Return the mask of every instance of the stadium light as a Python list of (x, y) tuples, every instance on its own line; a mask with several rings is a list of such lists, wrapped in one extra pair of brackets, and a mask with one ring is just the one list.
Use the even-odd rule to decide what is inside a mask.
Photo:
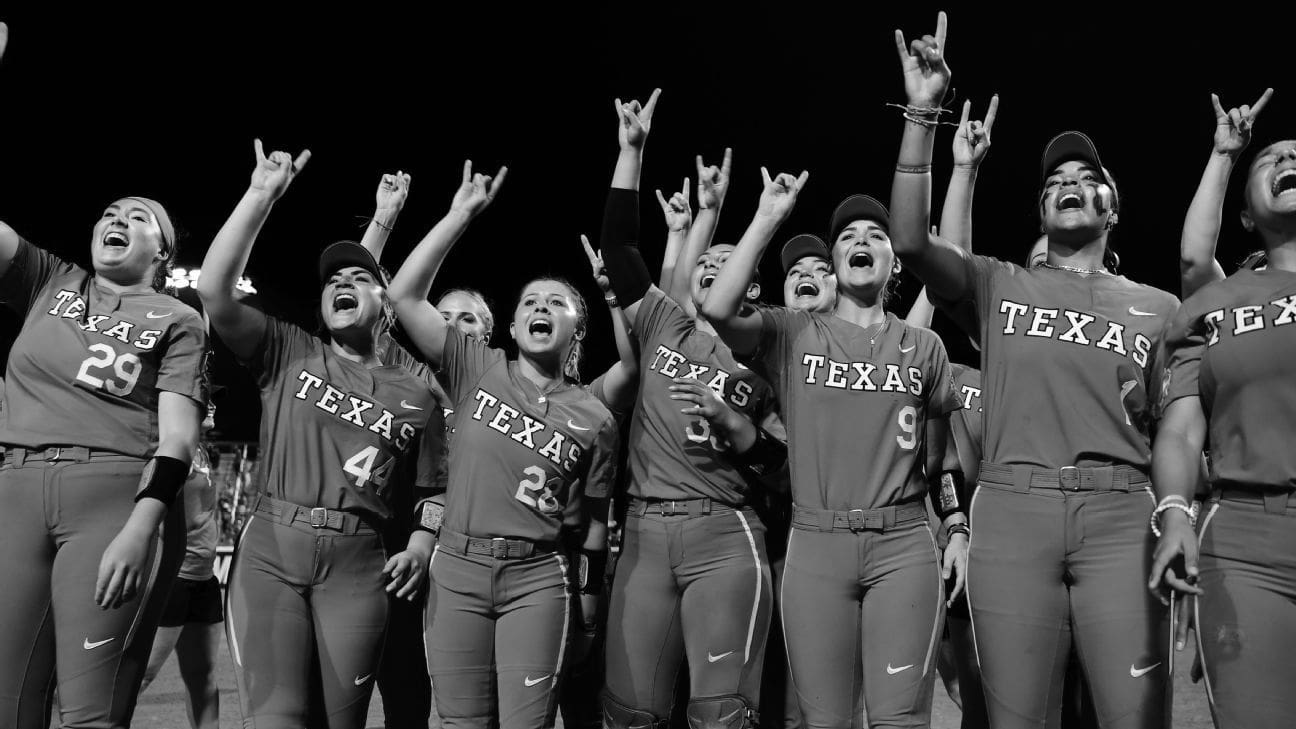
[[(167, 280), (167, 285), (177, 290), (188, 288), (196, 288), (201, 272), (199, 268), (188, 269), (179, 267), (172, 270)], [(235, 286), (236, 290), (249, 295), (258, 293), (251, 279), (246, 276), (241, 276)]]

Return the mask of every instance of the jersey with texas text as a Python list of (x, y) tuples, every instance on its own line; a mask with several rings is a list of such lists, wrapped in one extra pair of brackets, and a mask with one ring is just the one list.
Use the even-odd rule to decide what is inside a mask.
[(1296, 449), (1292, 448), (1292, 433), (1296, 432), (1296, 273), (1271, 268), (1261, 271), (1241, 270), (1223, 281), (1211, 283), (1186, 300), (1168, 328), (1166, 336), (1167, 364), (1160, 407), (1185, 396), (1198, 396), (1209, 423), (1210, 481), (1265, 490), (1296, 490)]
[[(968, 292), (965, 300), (974, 303), (981, 346), (984, 420), (984, 461), (1050, 468), (1126, 464), (1147, 471), (1150, 461), (1150, 440), (1145, 412), (1129, 413), (1126, 396), (1132, 386), (1155, 392), (1163, 326), (1179, 305), (1170, 293), (1105, 273), (1087, 275), (1043, 267), (1028, 269), (988, 257), (963, 253)], [(1142, 379), (1133, 383), (1122, 370)]]
[(455, 409), (453, 445), (449, 452), (447, 502), (442, 528), (479, 538), (514, 538), (542, 542), (556, 542), (562, 526), (579, 520), (583, 497), (607, 498), (615, 480), (618, 431), (611, 412), (578, 383), (566, 382), (544, 393), (518, 370), (518, 364), (499, 351), (452, 328), (448, 329), (442, 362), (445, 386)]
[(776, 308), (763, 309), (760, 340), (754, 359), (774, 384), (787, 430), (793, 502), (800, 507), (829, 510), (872, 509), (920, 498), (928, 489), (925, 476), (925, 428), (928, 417), (940, 417), (960, 407), (946, 352), (940, 338), (929, 329), (910, 327), (889, 312), (880, 324), (865, 328), (833, 316)]
[(982, 448), (983, 426), (981, 372), (974, 368), (951, 362), (955, 388), (960, 402), (960, 410), (950, 416), (950, 437), (954, 439), (958, 452), (959, 461), (967, 484), (975, 484), (979, 475)]
[(289, 323), (267, 316), (265, 335), (249, 365), (261, 388), (262, 410), (259, 469), (261, 489), (271, 497), (306, 506), (343, 510), (386, 520), (392, 515), (392, 488), (401, 486), (392, 479), (419, 441), (436, 403), (426, 383), (401, 366), (385, 365), (371, 368), (335, 354), (328, 343)]
[(708, 422), (699, 416), (688, 416), (680, 411), (689, 404), (671, 398), (674, 378), (694, 377), (709, 387), (734, 409), (760, 424), (774, 405), (770, 385), (738, 362), (717, 336), (698, 330), (693, 320), (661, 290), (654, 286), (641, 299), (633, 327), (640, 344), (640, 389), (631, 427), (629, 463), (629, 494), (638, 498), (676, 500), (706, 497), (731, 505), (743, 504), (749, 487), (744, 472), (729, 462), (711, 434)]
[(0, 443), (29, 448), (63, 445), (76, 445), (142, 458), (151, 456), (158, 446), (158, 392), (173, 392), (206, 404), (205, 376), (206, 331), (200, 314), (174, 297), (152, 291), (117, 293), (101, 285), (92, 274), (22, 240), (8, 270), (0, 283), (0, 298), (25, 318), (10, 354), (3, 396), (5, 404), (0, 422)]

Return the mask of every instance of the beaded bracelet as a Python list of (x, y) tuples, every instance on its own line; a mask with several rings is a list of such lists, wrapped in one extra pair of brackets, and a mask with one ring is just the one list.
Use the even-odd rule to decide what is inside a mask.
[(1160, 525), (1160, 517), (1162, 513), (1170, 509), (1182, 510), (1188, 517), (1190, 525), (1195, 528), (1197, 517), (1197, 510), (1191, 507), (1183, 496), (1171, 495), (1162, 499), (1153, 512), (1150, 518), (1150, 528), (1154, 535), (1159, 538), (1163, 534)]

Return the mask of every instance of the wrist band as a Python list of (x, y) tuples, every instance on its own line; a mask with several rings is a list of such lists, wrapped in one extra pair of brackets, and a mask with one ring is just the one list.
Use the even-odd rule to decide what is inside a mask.
[(143, 471), (134, 501), (147, 497), (156, 499), (170, 507), (187, 479), (190, 469), (190, 464), (170, 456), (154, 456), (149, 461)]
[(895, 168), (896, 172), (908, 174), (925, 174), (931, 172), (932, 166), (931, 164), (918, 165), (909, 165), (897, 164)]
[(1188, 517), (1190, 526), (1195, 528), (1197, 519), (1197, 509), (1190, 506), (1184, 497), (1176, 495), (1171, 495), (1163, 498), (1154, 510), (1150, 518), (1150, 529), (1157, 538), (1161, 537), (1160, 518), (1161, 514), (1170, 509), (1182, 510)]
[(605, 303), (610, 307), (616, 308), (619, 307), (619, 301), (616, 295), (612, 294), (604, 297)]
[(932, 493), (933, 509), (938, 519), (943, 520), (953, 514), (958, 513), (966, 514), (965, 493), (965, 479), (961, 470), (942, 471), (928, 483)]
[(767, 433), (764, 429), (756, 426), (756, 439), (752, 446), (742, 453), (732, 453), (733, 459), (737, 464), (749, 470), (757, 476), (762, 476), (779, 470), (787, 460), (788, 454), (787, 445), (781, 441)]
[(966, 536), (970, 539), (970, 527), (965, 523), (955, 523), (948, 526), (945, 531), (947, 540), (955, 534), (962, 534)]
[(441, 525), (445, 507), (430, 500), (424, 500), (417, 506), (415, 528), (438, 536)]
[(582, 548), (578, 557), (578, 585), (581, 594), (590, 595), (600, 595), (604, 587), (608, 555), (607, 551), (595, 551)]
[(371, 220), (375, 224), (389, 232), (393, 232), (393, 227), (389, 226), (379, 221), (376, 217)]

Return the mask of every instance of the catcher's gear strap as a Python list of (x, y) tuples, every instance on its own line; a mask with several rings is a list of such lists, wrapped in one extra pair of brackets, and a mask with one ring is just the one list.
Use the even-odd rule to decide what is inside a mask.
[(932, 494), (933, 508), (938, 519), (943, 520), (952, 514), (959, 513), (966, 514), (967, 510), (964, 475), (960, 469), (940, 472), (929, 484)]
[(601, 255), (613, 289), (622, 308), (628, 307), (640, 301), (652, 285), (652, 277), (638, 247), (639, 223), (638, 191), (612, 188), (609, 192), (605, 208), (600, 244)]
[(686, 716), (690, 729), (748, 729), (758, 724), (758, 713), (749, 706), (744, 698), (738, 695), (725, 695), (690, 699), (686, 709)]
[(787, 463), (788, 451), (786, 443), (771, 435), (762, 428), (756, 427), (756, 439), (752, 446), (742, 453), (733, 452), (733, 459), (737, 465), (748, 470), (758, 477), (777, 472)]
[(609, 729), (666, 729), (667, 721), (659, 719), (651, 713), (630, 708), (617, 700), (609, 692), (603, 691), (601, 699), (603, 718), (603, 726)]
[(445, 510), (444, 503), (437, 501), (438, 497), (430, 497), (419, 502), (415, 509), (415, 518), (414, 525), (416, 529), (426, 531), (435, 535), (439, 534)]
[(134, 501), (147, 497), (156, 499), (170, 507), (189, 475), (190, 463), (168, 456), (154, 456), (149, 461), (143, 471)]
[(603, 591), (608, 560), (608, 554), (606, 550), (595, 551), (582, 548), (578, 557), (578, 583), (581, 594), (592, 595), (600, 595)]

